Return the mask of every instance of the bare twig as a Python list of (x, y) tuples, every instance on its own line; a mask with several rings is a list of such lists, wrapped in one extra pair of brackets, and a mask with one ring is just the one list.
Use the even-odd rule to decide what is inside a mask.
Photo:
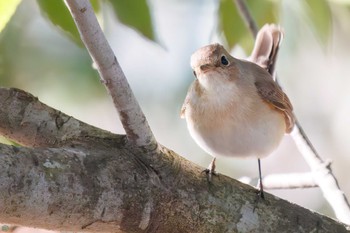
[[(292, 136), (299, 150), (310, 167), (317, 185), (321, 188), (324, 196), (329, 203), (332, 207), (336, 215), (339, 220), (345, 223), (350, 224), (350, 206), (348, 201), (345, 195), (341, 190), (338, 183), (336, 178), (333, 174), (329, 165), (329, 163), (325, 163), (321, 158), (312, 144), (305, 133), (297, 119), (296, 124), (294, 129), (292, 133)], [(244, 0), (234, 0), (238, 9), (243, 19), (249, 27), (250, 31), (255, 38), (257, 34), (257, 29), (251, 25), (255, 25), (254, 20), (249, 11)]]
[(102, 81), (106, 87), (113, 100), (115, 106), (119, 114), (123, 126), (126, 132), (127, 138), (132, 142), (139, 146), (143, 146), (156, 145), (156, 141), (144, 115), (137, 101), (132, 92), (124, 74), (117, 60), (100, 27), (90, 3), (88, 0), (65, 0), (66, 4), (70, 11), (73, 17), (81, 36), (81, 38), (89, 52), (89, 53), (96, 65)]
[[(263, 178), (264, 189), (292, 189), (307, 188), (311, 188), (318, 187), (317, 183), (315, 182), (314, 175), (312, 172), (307, 172), (305, 173), (299, 173), (277, 174), (271, 174), (264, 177)], [(254, 179), (247, 177), (243, 177), (239, 179), (241, 182), (253, 185), (257, 184), (258, 180), (258, 178)]]
[(313, 173), (315, 181), (321, 189), (325, 198), (329, 203), (332, 207), (338, 219), (346, 224), (350, 224), (350, 208), (349, 203), (344, 193), (340, 188), (338, 182), (331, 169), (328, 162), (324, 162), (319, 156), (315, 149), (312, 145), (310, 141), (301, 127), (299, 122), (297, 120), (296, 125), (292, 133), (292, 136), (299, 150)]
[(234, 0), (239, 13), (249, 29), (253, 35), (254, 39), (257, 36), (258, 30), (257, 24), (250, 13), (248, 8), (244, 1), (245, 0)]

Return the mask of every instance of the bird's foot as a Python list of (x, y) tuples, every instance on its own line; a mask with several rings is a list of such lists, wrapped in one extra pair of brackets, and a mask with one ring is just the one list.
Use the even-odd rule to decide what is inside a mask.
[(215, 162), (216, 158), (213, 158), (212, 162), (209, 164), (208, 168), (202, 171), (202, 172), (206, 173), (208, 182), (211, 182), (212, 178), (212, 176), (216, 176), (217, 174), (215, 170)]
[[(262, 187), (259, 187), (257, 191), (256, 192), (256, 198), (254, 204), (253, 213), (256, 209), (257, 208), (258, 208), (259, 203), (265, 203), (265, 204), (267, 203), (265, 198), (264, 191), (260, 188)], [(258, 183), (258, 186), (261, 186), (259, 185)]]
[(264, 191), (258, 190), (257, 195), (258, 199), (263, 199), (264, 201), (265, 198)]
[(265, 199), (264, 191), (263, 188), (262, 181), (260, 178), (257, 185), (258, 189), (258, 190), (257, 194), (258, 198), (263, 199)]
[(265, 199), (264, 195), (263, 186), (263, 181), (261, 171), (261, 165), (260, 158), (258, 158), (258, 162), (259, 176), (258, 184), (257, 185), (259, 188), (258, 196), (262, 199)]
[(208, 167), (206, 170), (205, 168), (202, 172), (206, 174), (208, 182), (211, 182), (212, 180), (212, 176), (216, 176), (218, 175), (216, 171), (214, 170), (210, 170)]

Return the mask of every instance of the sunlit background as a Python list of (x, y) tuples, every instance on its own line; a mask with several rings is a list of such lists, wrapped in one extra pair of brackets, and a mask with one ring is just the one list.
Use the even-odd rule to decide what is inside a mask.
[[(218, 25), (218, 1), (210, 0), (150, 0), (149, 4), (157, 42), (150, 41), (134, 30), (118, 22), (110, 5), (102, 4), (99, 20), (103, 26), (105, 33), (148, 120), (158, 141), (194, 163), (207, 167), (211, 160), (211, 156), (202, 151), (190, 137), (184, 120), (180, 119), (179, 112), (189, 85), (194, 79), (189, 64), (190, 55), (201, 46), (216, 42), (228, 45)], [(350, 108), (350, 7), (350, 1), (330, 1), (331, 17), (325, 20), (332, 25), (328, 40), (321, 37), (317, 30), (323, 30), (312, 25), (312, 19), (309, 18), (304, 1), (283, 0), (275, 13), (285, 32), (285, 37), (281, 48), (277, 66), (277, 72), (281, 84), (293, 103), (296, 115), (313, 143), (323, 158), (333, 160), (332, 169), (347, 197), (350, 198), (349, 166), (350, 162), (349, 124)], [(34, 0), (24, 0), (20, 5), (8, 25), (0, 34), (0, 85), (19, 88), (27, 91), (38, 97), (41, 101), (61, 111), (85, 122), (119, 134), (124, 133), (110, 98), (101, 84), (97, 72), (93, 69), (91, 60), (85, 49), (77, 45), (43, 16)], [(308, 167), (297, 150), (292, 139), (287, 135), (277, 151), (262, 161), (264, 175), (268, 174), (310, 171)], [(334, 218), (334, 213), (318, 188), (270, 191), (275, 195)], [(258, 172), (256, 159), (219, 158), (217, 162), (217, 171), (234, 178), (245, 176), (256, 177)], [(244, 50), (252, 46), (252, 38), (246, 40), (244, 49), (238, 44), (232, 49), (232, 54), (241, 58), (246, 57)]]

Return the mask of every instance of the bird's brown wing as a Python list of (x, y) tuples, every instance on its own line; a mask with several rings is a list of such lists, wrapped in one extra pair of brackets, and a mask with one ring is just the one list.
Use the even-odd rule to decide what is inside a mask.
[(290, 133), (294, 126), (295, 122), (295, 118), (293, 114), (293, 108), (291, 102), (287, 96), (282, 90), (272, 79), (268, 73), (257, 76), (257, 80), (255, 81), (255, 85), (261, 98), (269, 104), (274, 108), (282, 112), (284, 115), (286, 126), (286, 133)]

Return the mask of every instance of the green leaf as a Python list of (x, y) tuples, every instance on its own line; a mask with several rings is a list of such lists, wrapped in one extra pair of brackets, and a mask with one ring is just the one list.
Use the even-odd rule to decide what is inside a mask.
[(270, 24), (273, 23), (278, 23), (279, 3), (281, 2), (277, 1), (265, 1), (247, 0), (247, 4), (249, 9), (259, 28), (268, 23)]
[(306, 8), (306, 12), (308, 16), (309, 16), (314, 27), (314, 29), (316, 33), (319, 37), (322, 42), (325, 43), (328, 41), (331, 28), (332, 20), (330, 9), (330, 7), (327, 1), (325, 0), (308, 0), (304, 2), (307, 4)]
[(37, 0), (37, 2), (43, 15), (49, 19), (54, 25), (68, 35), (68, 37), (74, 41), (77, 45), (82, 46), (83, 46), (80, 36), (73, 19), (68, 9), (65, 5), (63, 0), (56, 0), (52, 1), (48, 0)]
[(6, 0), (8, 1), (2, 0), (4, 1), (0, 1), (0, 32), (4, 29), (7, 24), (12, 16), (15, 12), (17, 7), (21, 1), (22, 0)]
[[(220, 3), (219, 12), (220, 24), (227, 42), (230, 48), (231, 48), (238, 44), (248, 53), (252, 50), (254, 43), (251, 33), (247, 27), (236, 7), (234, 1), (230, 0), (221, 0)], [(247, 0), (246, 2), (249, 10), (257, 24), (259, 28), (268, 23), (273, 23), (277, 22), (278, 17), (278, 13), (279, 1), (267, 1)]]
[(248, 32), (245, 25), (236, 9), (234, 2), (231, 0), (222, 0), (220, 1), (219, 12), (219, 21), (221, 29), (230, 49), (231, 49), (243, 39)]
[(100, 10), (100, 0), (90, 0), (90, 2), (93, 8), (95, 13), (98, 13)]
[(133, 28), (149, 39), (154, 41), (155, 39), (152, 22), (149, 7), (146, 0), (109, 0), (113, 7), (117, 17), (124, 24)]

